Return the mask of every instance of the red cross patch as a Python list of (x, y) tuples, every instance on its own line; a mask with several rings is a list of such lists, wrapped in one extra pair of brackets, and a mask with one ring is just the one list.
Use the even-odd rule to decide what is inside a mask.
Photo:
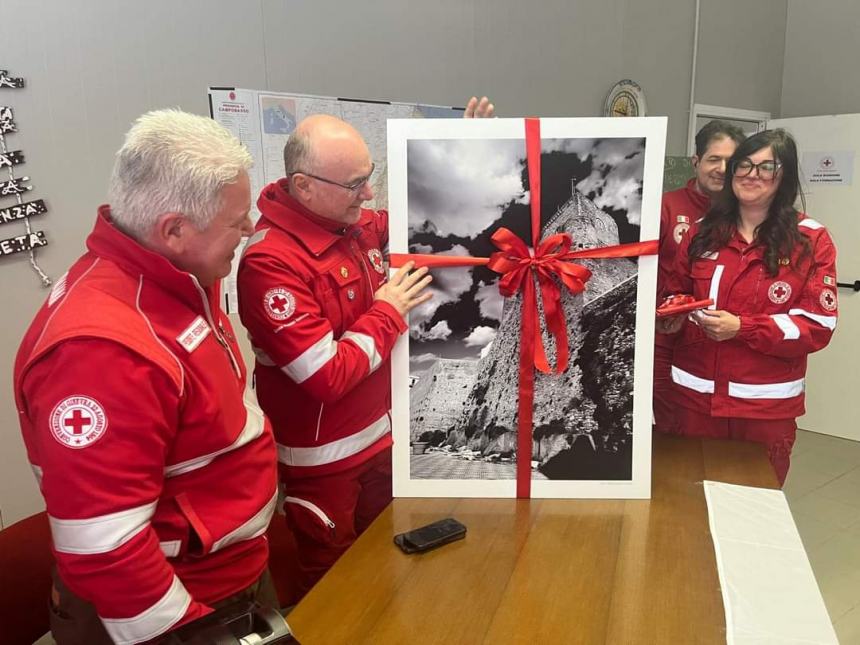
[(282, 321), (287, 319), (294, 313), (296, 304), (294, 295), (283, 287), (275, 287), (268, 290), (265, 294), (263, 300), (264, 307), (268, 316), (275, 321)]
[(373, 248), (375, 249), (370, 249), (367, 253), (371, 263), (374, 269), (381, 274), (385, 275), (385, 268), (382, 255), (378, 248)]
[(75, 395), (65, 399), (55, 406), (50, 416), (50, 428), (55, 439), (64, 446), (75, 449), (85, 448), (99, 440), (106, 432), (108, 425), (107, 417), (103, 408), (99, 403), (90, 397)]
[(836, 310), (837, 306), (837, 297), (835, 292), (830, 289), (823, 289), (819, 299), (821, 306), (826, 310), (831, 312)]
[(783, 304), (790, 298), (792, 291), (792, 287), (786, 282), (782, 281), (778, 281), (771, 284), (768, 291), (768, 298), (775, 304)]
[(676, 243), (680, 245), (683, 235), (689, 230), (690, 226), (688, 223), (677, 223), (673, 230), (673, 237)]

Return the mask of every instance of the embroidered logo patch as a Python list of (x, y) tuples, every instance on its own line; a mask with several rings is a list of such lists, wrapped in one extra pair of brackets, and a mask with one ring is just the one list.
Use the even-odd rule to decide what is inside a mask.
[(381, 274), (385, 275), (385, 268), (382, 255), (379, 249), (374, 248), (368, 251), (368, 256), (372, 265), (375, 270)]
[(773, 283), (772, 283), (768, 291), (768, 298), (775, 304), (783, 304), (790, 298), (792, 291), (791, 285), (783, 281), (778, 281)]
[(823, 275), (823, 283), (828, 286), (835, 287), (836, 285), (836, 280), (834, 276), (827, 275)]
[(676, 244), (680, 244), (682, 238), (685, 233), (689, 230), (690, 226), (688, 223), (677, 223), (673, 230), (673, 237), (676, 243)]
[(263, 297), (264, 307), (268, 316), (275, 321), (282, 321), (287, 319), (294, 313), (296, 304), (294, 295), (283, 287), (275, 287), (268, 290)]
[(689, 224), (690, 220), (689, 216), (684, 215), (680, 214), (676, 216), (676, 221), (680, 223), (685, 223)]
[(190, 353), (195, 350), (212, 330), (202, 316), (197, 316), (192, 322), (176, 339), (184, 349)]
[(108, 420), (104, 410), (100, 404), (90, 397), (77, 395), (66, 398), (56, 405), (50, 416), (50, 425), (53, 436), (59, 443), (70, 448), (77, 449), (85, 448), (99, 440), (106, 432), (108, 425)]
[(834, 311), (837, 307), (837, 297), (835, 292), (830, 289), (823, 289), (819, 298), (821, 306), (828, 311)]

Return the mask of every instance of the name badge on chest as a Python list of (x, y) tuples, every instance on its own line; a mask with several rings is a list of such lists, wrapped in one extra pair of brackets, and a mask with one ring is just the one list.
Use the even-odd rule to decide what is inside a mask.
[(202, 316), (197, 316), (187, 328), (177, 337), (177, 341), (186, 351), (190, 353), (194, 351), (210, 333), (211, 329)]

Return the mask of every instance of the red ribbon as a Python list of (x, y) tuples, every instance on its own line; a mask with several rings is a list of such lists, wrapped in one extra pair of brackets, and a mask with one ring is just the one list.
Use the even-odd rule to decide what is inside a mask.
[[(530, 193), (532, 253), (523, 241), (506, 228), (499, 228), (490, 238), (499, 250), (489, 258), (411, 254), (390, 254), (391, 267), (399, 267), (411, 260), (418, 265), (432, 268), (462, 266), (486, 266), (501, 275), (499, 290), (507, 298), (522, 290), (523, 296), (520, 348), (517, 450), (517, 498), (530, 498), (531, 480), (532, 433), (535, 368), (545, 373), (562, 373), (567, 369), (569, 354), (567, 328), (561, 301), (561, 284), (573, 294), (581, 293), (592, 274), (587, 268), (571, 261), (578, 258), (618, 258), (657, 254), (657, 240), (570, 252), (572, 237), (566, 233), (555, 234), (540, 242), (540, 213), (541, 195), (540, 172), (540, 121), (536, 118), (525, 118), (526, 146)], [(556, 370), (549, 366), (542, 340), (536, 299), (535, 278), (540, 287), (547, 329), (556, 345)]]

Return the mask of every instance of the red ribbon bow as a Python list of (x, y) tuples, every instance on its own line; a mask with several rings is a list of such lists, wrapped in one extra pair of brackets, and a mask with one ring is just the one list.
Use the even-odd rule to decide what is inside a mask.
[(391, 266), (398, 267), (411, 260), (420, 266), (435, 267), (470, 266), (486, 266), (502, 275), (499, 284), (500, 293), (508, 298), (523, 291), (520, 351), (517, 452), (517, 498), (530, 498), (534, 388), (535, 368), (545, 373), (554, 373), (547, 361), (540, 331), (536, 298), (535, 279), (540, 287), (547, 329), (554, 339), (556, 348), (556, 373), (561, 374), (567, 369), (569, 354), (567, 327), (561, 302), (561, 284), (574, 294), (581, 293), (592, 272), (571, 260), (579, 258), (618, 258), (657, 254), (657, 240), (570, 252), (573, 237), (566, 233), (555, 234), (540, 242), (540, 123), (538, 118), (526, 118), (525, 122), (527, 160), (530, 194), (532, 253), (527, 245), (507, 228), (499, 228), (490, 238), (499, 250), (489, 258), (442, 256), (418, 254), (390, 254)]
[(585, 283), (591, 276), (591, 271), (584, 267), (565, 260), (572, 244), (572, 237), (566, 233), (552, 235), (538, 244), (533, 255), (523, 241), (506, 228), (499, 228), (490, 239), (500, 250), (490, 257), (488, 268), (503, 275), (498, 287), (503, 296), (510, 297), (523, 290), (523, 317), (535, 318), (529, 325), (533, 337), (533, 361), (536, 368), (545, 373), (553, 373), (547, 360), (537, 319), (537, 312), (533, 276), (537, 278), (541, 292), (547, 329), (554, 339), (556, 346), (556, 373), (563, 373), (567, 368), (569, 354), (567, 328), (561, 303), (561, 290), (557, 278), (573, 295), (585, 290)]

